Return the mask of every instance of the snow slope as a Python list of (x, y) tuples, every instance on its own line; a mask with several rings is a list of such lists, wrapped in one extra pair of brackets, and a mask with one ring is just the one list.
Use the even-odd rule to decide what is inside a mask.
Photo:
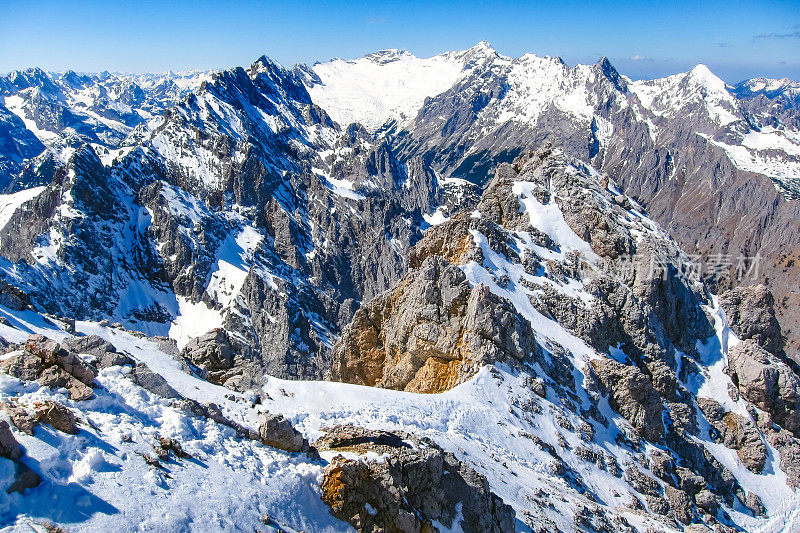
[(20, 191), (10, 194), (4, 194), (0, 195), (0, 230), (4, 228), (15, 212), (21, 205), (39, 195), (46, 187), (40, 186)]
[(406, 51), (394, 50), (384, 50), (353, 60), (335, 59), (329, 62), (315, 65), (311, 68), (322, 82), (309, 87), (309, 91), (314, 101), (323, 107), (334, 120), (344, 127), (357, 121), (373, 132), (391, 119), (402, 123), (412, 119), (426, 98), (439, 94), (451, 87), (464, 74), (465, 64), (451, 54), (443, 54), (428, 58), (418, 58)]

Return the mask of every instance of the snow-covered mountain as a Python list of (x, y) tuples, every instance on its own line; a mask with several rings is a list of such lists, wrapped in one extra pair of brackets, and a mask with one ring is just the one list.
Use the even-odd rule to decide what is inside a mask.
[[(16, 71), (0, 78), (0, 113), (11, 112), (21, 120), (26, 130), (32, 134), (62, 163), (66, 162), (75, 149), (84, 144), (91, 144), (107, 164), (124, 152), (159, 121), (163, 112), (189, 93), (198, 89), (201, 83), (211, 79), (212, 71), (203, 71), (157, 74), (113, 74), (106, 72), (96, 75), (79, 74), (73, 71), (61, 73), (48, 73), (36, 67), (23, 71)], [(0, 181), (6, 181), (21, 169), (21, 161), (0, 175)], [(37, 145), (38, 151), (34, 155), (39, 155), (43, 149)]]
[[(0, 429), (6, 485), (43, 483), (0, 501), (0, 519), (21, 528), (47, 520), (78, 531), (144, 522), (157, 529), (412, 530), (675, 530), (690, 524), (745, 530), (791, 528), (797, 519), (800, 378), (796, 340), (800, 207), (791, 199), (799, 139), (789, 83), (729, 87), (703, 66), (660, 80), (631, 81), (607, 61), (573, 67), (551, 57), (507, 58), (482, 43), (470, 49), (422, 59), (394, 50), (288, 70), (264, 56), (247, 68), (181, 75), (50, 75), (34, 69), (2, 78), (2, 160), (9, 184), (0, 200), (0, 333), (7, 344), (1, 390), (12, 426)], [(49, 430), (70, 418), (52, 399), (87, 421), (74, 438)], [(40, 503), (66, 492), (87, 502), (85, 513)], [(752, 262), (737, 263), (739, 253), (764, 256), (754, 277), (723, 279)], [(702, 267), (712, 253), (732, 258), (711, 273)], [(168, 501), (181, 512), (156, 521), (151, 515)], [(39, 427), (26, 434), (27, 415), (39, 417)], [(64, 352), (52, 346), (32, 332), (63, 342)], [(214, 505), (190, 495), (200, 485)]]
[[(337, 344), (334, 378), (356, 384), (281, 380), (270, 376), (244, 394), (208, 381), (224, 372), (227, 342), (214, 332), (179, 353), (175, 342), (100, 323), (50, 318), (26, 309), (23, 294), (4, 287), (0, 333), (8, 345), (0, 381), (7, 426), (0, 426), (5, 485), (0, 517), (14, 529), (52, 523), (77, 531), (148, 526), (162, 530), (240, 530), (252, 527), (283, 531), (343, 531), (397, 523), (407, 508), (417, 516), (401, 530), (418, 531), (427, 523), (440, 530), (487, 531), (679, 530), (690, 523), (746, 530), (792, 528), (797, 523), (799, 473), (792, 458), (800, 454), (800, 442), (787, 430), (797, 423), (778, 402), (762, 399), (748, 366), (767, 356), (781, 373), (780, 398), (800, 384), (800, 377), (761, 346), (772, 347), (767, 330), (740, 319), (754, 304), (725, 296), (725, 307), (682, 271), (689, 259), (637, 206), (587, 165), (549, 147), (501, 167), (476, 204), (431, 228), (411, 252), (411, 272), (391, 289), (362, 308)], [(405, 384), (364, 387), (360, 377), (379, 357), (385, 378), (413, 377)], [(469, 517), (489, 489), (494, 499), (481, 529)], [(613, 259), (628, 253), (635, 261), (633, 270), (615, 270)], [(70, 497), (79, 507), (43, 503)], [(449, 369), (436, 366), (457, 355)], [(93, 387), (80, 389), (79, 375)], [(665, 268), (653, 277), (652, 264)]]
[[(693, 255), (729, 258), (723, 288), (737, 281), (736, 265), (758, 258), (768, 258), (759, 265), (757, 280), (769, 281), (779, 303), (779, 316), (794, 353), (800, 345), (800, 316), (791, 302), (799, 301), (797, 274), (786, 264), (800, 252), (800, 238), (795, 230), (800, 213), (796, 199), (800, 166), (798, 109), (791, 82), (769, 82), (782, 90), (743, 93), (744, 83), (732, 88), (703, 66), (662, 79), (633, 81), (618, 73), (605, 57), (594, 65), (567, 66), (561, 59), (527, 54), (519, 58), (504, 57), (483, 42), (469, 50), (420, 61), (407, 53), (389, 52), (348, 62), (337, 60), (311, 68), (323, 77), (305, 79), (310, 91), (319, 98), (337, 100), (337, 111), (346, 123), (365, 111), (363, 102), (380, 101), (383, 88), (419, 78), (419, 69), (443, 64), (441, 81), (454, 80), (451, 87), (436, 94), (438, 86), (405, 101), (401, 114), (374, 114), (373, 130), (382, 119), (386, 136), (395, 140), (403, 157), (423, 157), (438, 175), (484, 183), (490, 170), (500, 162), (508, 162), (528, 148), (549, 141), (618, 180), (625, 191), (642, 202), (655, 219)], [(371, 80), (356, 90), (342, 79)], [(759, 90), (763, 89), (755, 80), (750, 85)]]

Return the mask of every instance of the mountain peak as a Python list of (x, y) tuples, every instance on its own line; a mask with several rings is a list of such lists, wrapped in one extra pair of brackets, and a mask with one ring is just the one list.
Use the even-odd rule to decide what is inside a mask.
[(401, 59), (415, 57), (409, 51), (400, 49), (385, 49), (365, 55), (364, 58), (378, 64), (384, 64), (393, 62)]
[(605, 77), (611, 81), (617, 88), (619, 90), (624, 92), (626, 89), (626, 83), (623, 77), (619, 73), (606, 56), (603, 56), (594, 66), (599, 69)]
[(722, 91), (726, 90), (726, 85), (724, 81), (718, 77), (704, 64), (698, 64), (687, 73), (687, 77), (702, 86), (710, 90)]
[(471, 51), (491, 53), (496, 53), (496, 50), (492, 46), (487, 40), (482, 40), (469, 49)]

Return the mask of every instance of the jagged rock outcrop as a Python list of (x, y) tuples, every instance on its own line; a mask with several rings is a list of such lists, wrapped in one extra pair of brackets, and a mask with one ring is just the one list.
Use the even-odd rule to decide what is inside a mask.
[[(338, 426), (328, 431), (319, 444), (328, 449), (360, 453), (373, 452), (386, 458), (378, 462), (364, 457), (349, 459), (339, 455), (326, 467), (322, 484), (322, 499), (330, 507), (334, 516), (349, 523), (359, 531), (369, 532), (386, 531), (403, 531), (414, 532), (433, 531), (433, 520), (447, 527), (461, 529), (466, 532), (508, 532), (514, 530), (514, 514), (510, 507), (491, 491), (483, 476), (429, 440), (402, 433), (370, 430), (351, 426)], [(456, 507), (460, 503), (461, 517), (457, 517)]]
[(181, 356), (195, 367), (200, 370), (204, 378), (217, 383), (224, 383), (226, 371), (233, 367), (233, 351), (227, 334), (224, 330), (217, 328), (190, 341), (181, 352)]
[(782, 337), (780, 325), (775, 315), (773, 294), (763, 285), (756, 285), (752, 286), (741, 286), (727, 291), (719, 296), (719, 302), (725, 311), (729, 326), (741, 340), (751, 339), (762, 348), (773, 354), (780, 354), (782, 350)]
[(730, 349), (728, 353), (728, 372), (743, 397), (758, 407), (771, 414), (778, 425), (797, 435), (800, 431), (800, 378), (787, 364), (765, 350), (752, 339), (746, 339)]
[(755, 425), (748, 419), (739, 414), (731, 412), (725, 412), (721, 405), (713, 399), (707, 398), (697, 398), (698, 404), (708, 420), (717, 432), (718, 439), (731, 449), (735, 449), (741, 461), (748, 469), (757, 474), (762, 472), (767, 460), (767, 449)]
[(634, 366), (622, 364), (610, 359), (596, 359), (591, 361), (592, 368), (597, 375), (604, 391), (608, 394), (611, 406), (630, 422), (644, 438), (658, 443), (664, 431), (664, 427), (661, 414), (663, 409), (661, 398), (650, 381), (639, 369)]
[(95, 365), (101, 369), (113, 366), (134, 365), (135, 361), (129, 356), (118, 352), (117, 348), (112, 344), (101, 337), (94, 335), (67, 337), (61, 343), (62, 347), (72, 352), (79, 354), (87, 354), (95, 357)]
[(63, 348), (57, 343), (40, 335), (31, 335), (27, 340), (22, 351), (15, 354), (2, 362), (2, 369), (9, 374), (24, 380), (38, 380), (41, 385), (51, 387), (62, 387), (67, 389), (72, 400), (85, 400), (90, 398), (94, 395), (91, 386), (97, 374), (96, 368), (84, 362), (75, 354)]
[(35, 421), (46, 424), (64, 433), (74, 435), (78, 433), (77, 422), (75, 416), (70, 409), (58, 402), (51, 400), (46, 400), (35, 405)]
[(402, 280), (397, 288), (383, 294), (360, 309), (334, 348), (332, 378), (341, 381), (418, 392), (440, 392), (447, 390), (469, 378), (483, 365), (498, 362), (517, 363), (532, 357), (539, 351), (529, 322), (519, 315), (511, 303), (491, 293), (486, 285), (471, 287), (462, 271), (439, 256), (431, 256)]
[(21, 311), (29, 308), (31, 303), (30, 298), (24, 291), (10, 284), (0, 280), (0, 305), (3, 305), (11, 309)]

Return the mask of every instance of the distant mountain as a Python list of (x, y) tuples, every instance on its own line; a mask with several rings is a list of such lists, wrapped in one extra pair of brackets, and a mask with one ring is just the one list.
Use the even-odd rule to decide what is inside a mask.
[[(73, 71), (61, 73), (47, 73), (37, 67), (23, 71), (15, 71), (7, 76), (0, 77), (0, 105), (21, 119), (27, 131), (34, 135), (61, 163), (66, 162), (76, 148), (87, 143), (99, 151), (101, 157), (107, 164), (136, 142), (137, 137), (160, 120), (161, 114), (188, 93), (198, 89), (201, 83), (211, 78), (211, 71), (195, 71), (183, 73), (149, 74), (112, 74), (107, 72), (97, 75), (79, 74)], [(0, 173), (0, 184), (21, 169), (21, 162)]]

